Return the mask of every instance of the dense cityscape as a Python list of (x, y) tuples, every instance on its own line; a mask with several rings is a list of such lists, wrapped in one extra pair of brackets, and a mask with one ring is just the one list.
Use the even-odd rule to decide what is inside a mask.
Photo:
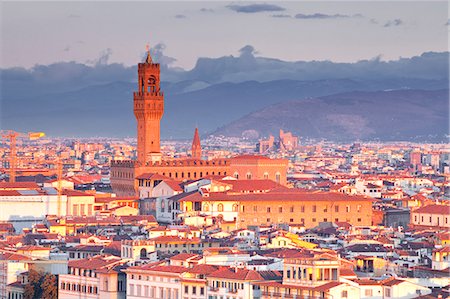
[(202, 142), (197, 128), (191, 141), (161, 141), (159, 124), (164, 112), (164, 97), (159, 84), (160, 64), (153, 62), (150, 52), (138, 68), (138, 91), (134, 93), (134, 108), (138, 130), (137, 139), (75, 138), (47, 138), (44, 132), (21, 133), (5, 130), (0, 154), (2, 166), (0, 189), (1, 240), (0, 297), (10, 299), (33, 298), (191, 298), (225, 299), (266, 298), (443, 298), (448, 296), (450, 239), (449, 204), (450, 149), (447, 144), (360, 142), (342, 144), (316, 140), (306, 140), (280, 129), (279, 134), (261, 139), (209, 136)]
[(212, 1), (0, 1), (1, 34), (0, 81), (0, 299), (423, 299), (450, 299), (450, 117), (448, 32), (450, 25), (447, 1), (361, 1), (289, 1), (259, 2), (251, 1)]

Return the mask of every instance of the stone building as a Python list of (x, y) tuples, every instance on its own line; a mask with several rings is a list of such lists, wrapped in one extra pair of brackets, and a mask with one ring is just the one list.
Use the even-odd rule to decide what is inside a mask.
[(183, 198), (180, 203), (183, 216), (196, 215), (208, 215), (236, 223), (236, 228), (245, 228), (251, 226), (278, 224), (295, 224), (310, 228), (318, 226), (320, 222), (347, 222), (354, 226), (370, 226), (372, 222), (372, 200), (366, 197), (327, 192), (306, 192), (286, 190), (275, 190), (266, 193), (232, 194), (222, 193), (195, 193), (188, 197)]
[(163, 159), (160, 149), (160, 122), (164, 112), (164, 95), (160, 88), (160, 63), (154, 63), (149, 52), (144, 62), (138, 64), (138, 91), (134, 92), (134, 112), (137, 122), (137, 160), (111, 161), (111, 184), (114, 192), (121, 196), (135, 196), (138, 192), (138, 182), (136, 178), (147, 173), (159, 174), (180, 181), (196, 179), (210, 175), (233, 175), (238, 178), (269, 179), (276, 181), (282, 184), (286, 184), (286, 176), (288, 161), (283, 159), (271, 159), (260, 156), (240, 156), (228, 159), (202, 160), (200, 141), (197, 129), (194, 135), (191, 158), (185, 159), (173, 159), (167, 160)]

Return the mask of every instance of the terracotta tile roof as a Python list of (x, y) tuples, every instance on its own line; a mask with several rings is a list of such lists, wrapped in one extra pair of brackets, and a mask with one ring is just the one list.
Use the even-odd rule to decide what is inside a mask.
[(245, 269), (226, 268), (222, 268), (210, 274), (208, 277), (214, 278), (218, 278), (234, 280), (245, 281), (255, 281), (264, 280), (264, 279), (257, 271)]
[(351, 269), (345, 268), (341, 268), (340, 271), (340, 276), (353, 276), (351, 277), (355, 276), (356, 278), (356, 276), (355, 272)]
[(333, 288), (342, 284), (344, 283), (333, 281), (316, 287), (314, 289), (315, 291), (324, 292), (329, 290)]
[(0, 252), (0, 260), (19, 261), (29, 261), (33, 259), (25, 255), (13, 252)]
[(189, 273), (198, 274), (208, 275), (218, 270), (218, 268), (220, 267), (206, 264), (199, 264), (197, 265), (196, 265), (188, 271)]
[(88, 196), (93, 197), (93, 195), (85, 192), (76, 190), (64, 189), (62, 192), (63, 195), (66, 195), (71, 197), (82, 196)]
[(181, 253), (171, 257), (170, 256), (170, 260), (185, 261), (197, 256), (198, 256), (197, 254)]
[(181, 186), (180, 187), (181, 182), (172, 180), (164, 180), (164, 183), (168, 185), (172, 190), (178, 192), (182, 192), (183, 190)]
[(381, 282), (382, 285), (385, 286), (392, 286), (400, 284), (406, 281), (403, 280), (390, 278), (388, 279), (387, 279)]
[(0, 196), (19, 196), (21, 195), (18, 191), (14, 190), (0, 190)]
[(435, 214), (442, 215), (446, 215), (450, 214), (450, 206), (448, 205), (426, 205), (428, 206), (421, 207), (413, 211), (412, 213)]
[(450, 253), (450, 245), (443, 247), (442, 248), (433, 250), (433, 252), (446, 253)]
[(96, 270), (104, 268), (111, 268), (115, 266), (120, 265), (126, 263), (120, 258), (115, 256), (109, 255), (98, 255), (90, 258), (77, 260), (73, 260), (68, 262), (68, 266), (71, 267), (92, 270)]
[(359, 285), (381, 285), (381, 281), (374, 280), (370, 279), (354, 279), (351, 281), (353, 281)]
[(40, 187), (34, 182), (17, 182), (13, 183), (7, 182), (0, 182), (0, 190), (3, 189), (13, 189), (17, 190), (30, 189), (40, 189)]

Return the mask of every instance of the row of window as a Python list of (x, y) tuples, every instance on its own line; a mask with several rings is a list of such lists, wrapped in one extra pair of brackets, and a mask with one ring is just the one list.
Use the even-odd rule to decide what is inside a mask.
[[(79, 268), (69, 267), (69, 274), (81, 276), (92, 277), (97, 277), (97, 273), (95, 271), (91, 270), (84, 269), (84, 270)], [(78, 258), (80, 258), (80, 253), (78, 253)], [(70, 253), (71, 258), (72, 256), (72, 254), (74, 253)]]
[(176, 289), (167, 288), (159, 287), (151, 286), (153, 287), (139, 285), (129, 284), (128, 295), (131, 296), (139, 296), (137, 297), (143, 296), (146, 298), (155, 298), (160, 297), (158, 298), (174, 299), (178, 299), (178, 290)]
[[(287, 270), (286, 273), (286, 278), (300, 279), (312, 281), (313, 277), (312, 268), (298, 268), (298, 272), (294, 269), (291, 273), (291, 270)], [(334, 268), (330, 269), (324, 269), (324, 271), (319, 271), (317, 276), (314, 278), (318, 281), (321, 281), (330, 279), (334, 281), (338, 280), (338, 270)]]
[(213, 279), (211, 286), (213, 288), (227, 288), (231, 290), (242, 290), (244, 289), (244, 285), (243, 283), (229, 282), (214, 280)]
[[(223, 212), (224, 210), (224, 205), (220, 203), (217, 206), (217, 211), (219, 212)], [(210, 209), (209, 205), (206, 202), (203, 206), (203, 210), (204, 212), (208, 212)], [(232, 212), (238, 212), (238, 206), (237, 204), (233, 204), (232, 207)]]
[(97, 286), (85, 285), (80, 284), (70, 283), (61, 282), (60, 287), (61, 290), (73, 291), (86, 293), (91, 294), (97, 294), (98, 292), (98, 288)]
[[(442, 224), (438, 222), (440, 222), (440, 218), (439, 216), (437, 217), (436, 218), (437, 225), (438, 225)], [(428, 223), (431, 224), (432, 224), (432, 216), (429, 216), (428, 221), (429, 219)], [(444, 217), (444, 223), (447, 224), (448, 224), (448, 217)], [(414, 217), (414, 220), (417, 224), (418, 218), (418, 217), (416, 214)], [(425, 218), (423, 217), (425, 216), (421, 216), (421, 223), (423, 224)]]
[(197, 289), (199, 294), (200, 295), (204, 295), (205, 291), (204, 287), (201, 287), (197, 288), (196, 286), (192, 286), (191, 288), (191, 292), (189, 292), (189, 286), (185, 286), (184, 289), (184, 294), (188, 294), (197, 295)]
[[(296, 211), (295, 206), (290, 206), (289, 209), (281, 207), (278, 207), (278, 212), (280, 213), (284, 213), (289, 211), (291, 213), (298, 212), (305, 213), (306, 209), (305, 205), (301, 205), (300, 207), (300, 211)], [(348, 205), (344, 208), (346, 213), (350, 213), (351, 211), (351, 207), (352, 206)], [(311, 209), (311, 212), (316, 213), (318, 209), (317, 210), (317, 205), (313, 205)], [(362, 205), (357, 205), (356, 210), (356, 212), (360, 213), (362, 209)], [(258, 209), (262, 209), (256, 205), (254, 205), (253, 208), (253, 212), (258, 212)], [(340, 210), (339, 205), (335, 205), (334, 208), (334, 212), (339, 212)], [(266, 211), (264, 212), (271, 213), (272, 211), (272, 207), (266, 207)], [(324, 206), (323, 212), (328, 212), (328, 206)], [(242, 206), (242, 212), (245, 212), (245, 206)]]
[[(130, 279), (144, 280), (144, 277), (146, 281), (151, 281), (149, 280), (156, 281), (157, 281), (157, 276), (145, 276), (145, 277), (141, 275), (129, 274), (128, 277)], [(175, 279), (167, 278), (167, 279), (161, 276), (159, 276), (159, 281), (162, 282), (174, 282), (175, 284), (176, 280)]]
[[(299, 224), (305, 224), (305, 218), (300, 218), (300, 220)], [(295, 222), (294, 218), (290, 218), (289, 221), (290, 223), (294, 223)], [(268, 223), (272, 223), (271, 220), (271, 218), (267, 218), (266, 221)], [(313, 222), (317, 222), (317, 218), (311, 218), (312, 223)], [(323, 218), (322, 222), (328, 222), (328, 218)], [(362, 222), (362, 218), (357, 218), (357, 222)], [(335, 222), (339, 222), (339, 218), (335, 218), (334, 221)], [(257, 223), (258, 223), (258, 219), (256, 218), (254, 218), (254, 222)], [(346, 222), (350, 222), (350, 219), (347, 218), (345, 221)], [(278, 222), (284, 222), (284, 218), (282, 221), (280, 221), (280, 218)]]
[(156, 244), (155, 248), (177, 248), (181, 247), (185, 248), (189, 246), (189, 247), (193, 248), (198, 247), (210, 247), (213, 245), (210, 243), (202, 243), (194, 244), (190, 243), (192, 244)]

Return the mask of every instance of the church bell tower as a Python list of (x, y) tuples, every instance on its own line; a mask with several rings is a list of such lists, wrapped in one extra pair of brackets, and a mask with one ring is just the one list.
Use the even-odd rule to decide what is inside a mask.
[(145, 165), (150, 162), (151, 163), (161, 161), (160, 142), (160, 122), (164, 112), (164, 96), (160, 89), (160, 64), (153, 62), (148, 47), (147, 56), (144, 62), (138, 64), (138, 91), (134, 93), (134, 112), (137, 122), (137, 160), (141, 165)]

